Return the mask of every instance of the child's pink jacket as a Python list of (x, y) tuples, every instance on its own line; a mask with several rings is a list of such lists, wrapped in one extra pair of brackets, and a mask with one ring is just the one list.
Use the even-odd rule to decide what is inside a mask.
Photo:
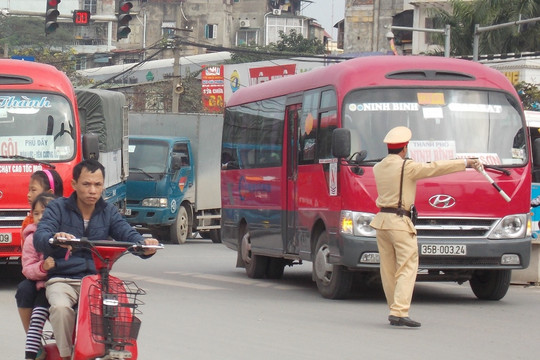
[(27, 279), (36, 281), (36, 287), (38, 290), (45, 287), (45, 282), (47, 279), (47, 272), (43, 270), (44, 255), (35, 250), (33, 242), (33, 235), (37, 228), (37, 224), (29, 224), (23, 231), (24, 242), (22, 252), (22, 273)]

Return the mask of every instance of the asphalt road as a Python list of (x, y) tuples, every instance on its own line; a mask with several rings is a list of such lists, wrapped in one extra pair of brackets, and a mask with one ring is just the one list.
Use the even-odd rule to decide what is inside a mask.
[[(152, 258), (145, 261), (131, 255), (120, 259), (113, 273), (126, 280), (133, 280), (147, 291), (142, 308), (142, 326), (139, 336), (139, 359), (218, 359), (222, 360), (287, 359), (536, 359), (540, 316), (540, 287), (512, 286), (505, 298), (495, 302), (478, 301), (467, 284), (441, 283), (420, 283), (416, 285), (411, 316), (423, 324), (419, 329), (392, 327), (387, 322), (387, 309), (382, 290), (378, 288), (358, 288), (350, 299), (337, 301), (322, 298), (311, 280), (311, 263), (286, 269), (282, 280), (255, 280), (247, 278), (243, 269), (235, 269), (236, 254), (221, 244), (213, 244), (208, 240), (190, 240), (184, 245), (169, 245)], [(17, 280), (7, 275), (3, 268), (0, 287), (2, 359), (23, 359), (24, 334), (17, 314), (14, 297)]]

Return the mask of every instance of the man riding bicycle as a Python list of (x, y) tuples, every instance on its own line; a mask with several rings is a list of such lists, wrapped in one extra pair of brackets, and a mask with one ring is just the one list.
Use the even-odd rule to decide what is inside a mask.
[[(102, 198), (104, 187), (105, 170), (102, 164), (95, 160), (84, 160), (74, 167), (72, 185), (74, 190), (70, 197), (57, 199), (49, 203), (34, 235), (34, 247), (46, 256), (52, 256), (55, 261), (55, 267), (48, 271), (48, 280), (46, 284), (46, 293), (50, 306), (50, 319), (59, 352), (62, 359), (71, 359), (73, 345), (72, 340), (76, 317), (74, 307), (78, 302), (81, 280), (86, 275), (96, 274), (96, 268), (90, 252), (86, 249), (80, 249), (72, 250), (69, 245), (62, 245), (58, 246), (49, 244), (49, 239), (54, 238), (58, 240), (85, 237), (91, 240), (102, 240), (110, 238), (120, 241), (125, 241), (150, 245), (159, 245), (158, 241), (154, 239), (146, 239), (129, 225), (114, 206), (105, 202)], [(147, 258), (155, 253), (156, 249), (146, 249), (142, 257)]]

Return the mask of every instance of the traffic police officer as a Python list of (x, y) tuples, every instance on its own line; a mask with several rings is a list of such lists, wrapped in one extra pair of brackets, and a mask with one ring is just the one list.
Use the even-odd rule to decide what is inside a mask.
[[(465, 170), (466, 167), (474, 167), (480, 171), (482, 164), (478, 159), (462, 159), (437, 161), (429, 163), (420, 163), (405, 159), (412, 134), (409, 128), (403, 126), (399, 126), (390, 130), (383, 141), (388, 145), (388, 155), (373, 168), (378, 195), (376, 205), (380, 208), (380, 212), (375, 216), (370, 225), (376, 229), (377, 244), (380, 256), (380, 271), (384, 291), (390, 311), (388, 319), (391, 325), (399, 326), (420, 327), (420, 323), (409, 318), (409, 310), (418, 269), (418, 251), (416, 230), (411, 220), (411, 206), (414, 202), (416, 191), (416, 182), (421, 179), (438, 176)], [(403, 181), (401, 179), (403, 170)], [(398, 212), (399, 203), (401, 207)]]

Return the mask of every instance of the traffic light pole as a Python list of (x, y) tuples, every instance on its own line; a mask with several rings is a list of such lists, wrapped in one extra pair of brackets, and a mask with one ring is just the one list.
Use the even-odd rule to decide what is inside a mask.
[(449, 24), (448, 24), (442, 29), (421, 28), (415, 27), (394, 26), (390, 26), (390, 30), (394, 30), (409, 31), (413, 32), (415, 31), (419, 32), (438, 33), (445, 35), (444, 56), (446, 57), (450, 57), (450, 46), (451, 28)]
[(506, 23), (488, 26), (484, 27), (480, 27), (479, 24), (475, 24), (475, 28), (473, 38), (473, 61), (479, 61), (479, 38), (481, 33), (506, 27), (524, 24), (539, 21), (540, 17), (533, 18), (524, 20), (520, 20), (513, 22)]
[[(45, 16), (45, 12), (26, 11), (14, 10), (2, 10), (1, 13), (5, 16), (13, 15), (24, 16), (28, 16), (43, 17)], [(113, 15), (92, 15), (91, 21), (100, 22), (105, 22), (116, 21), (117, 17)], [(71, 23), (73, 19), (73, 15), (66, 15), (60, 14), (57, 18), (63, 20), (65, 19), (70, 21)]]

